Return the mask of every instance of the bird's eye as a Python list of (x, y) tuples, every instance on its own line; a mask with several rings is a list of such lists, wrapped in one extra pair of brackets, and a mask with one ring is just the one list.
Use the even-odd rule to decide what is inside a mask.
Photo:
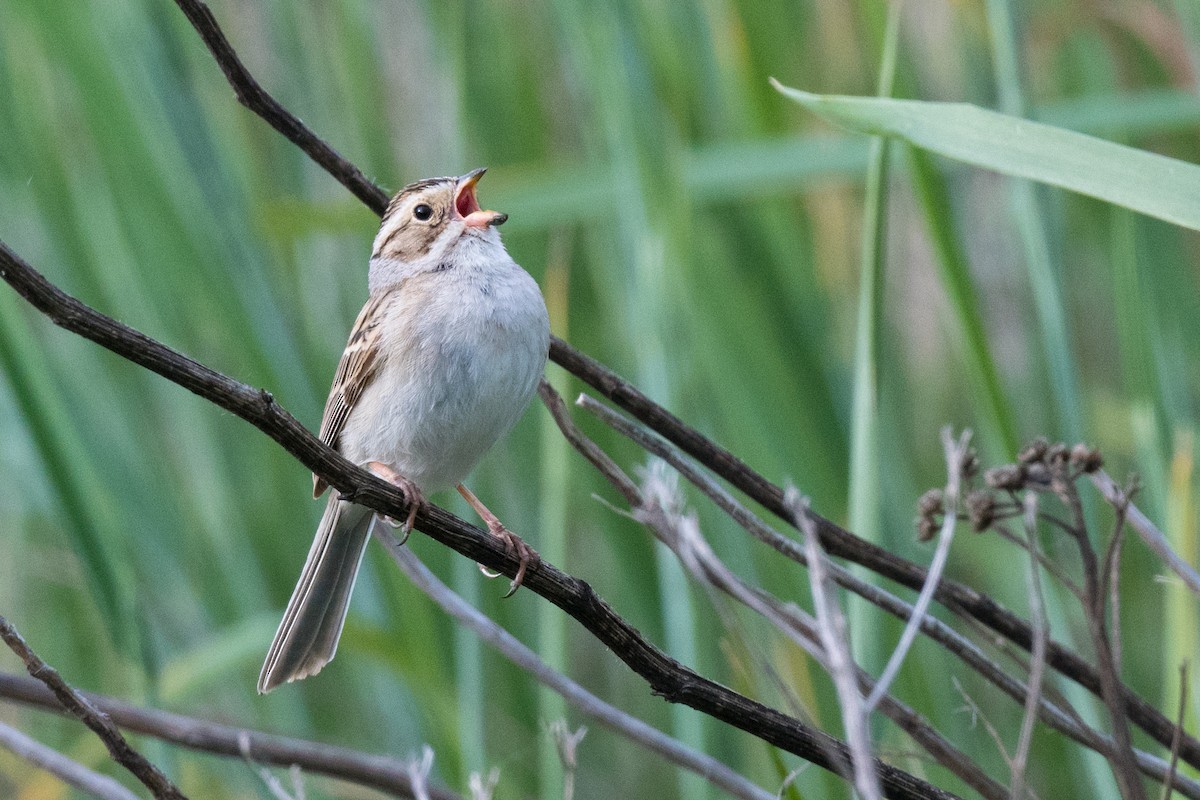
[(426, 204), (419, 204), (413, 209), (413, 214), (416, 219), (420, 221), (425, 221), (429, 220), (433, 212), (432, 208)]

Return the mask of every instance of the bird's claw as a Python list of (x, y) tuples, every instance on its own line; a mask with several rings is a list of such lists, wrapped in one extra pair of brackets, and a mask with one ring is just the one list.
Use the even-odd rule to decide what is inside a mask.
[(427, 507), (427, 501), (417, 485), (412, 481), (379, 462), (373, 462), (368, 466), (373, 472), (394, 485), (402, 492), (409, 507), (408, 515), (402, 523), (389, 515), (381, 515), (382, 520), (391, 527), (401, 530), (400, 546), (405, 545), (413, 529), (415, 519), (419, 511)]
[(503, 542), (507, 553), (519, 559), (519, 566), (517, 572), (510, 585), (509, 590), (502, 596), (506, 598), (511, 597), (522, 585), (528, 569), (531, 564), (535, 566), (540, 562), (540, 555), (521, 538), (501, 525), (489, 526), (489, 531)]

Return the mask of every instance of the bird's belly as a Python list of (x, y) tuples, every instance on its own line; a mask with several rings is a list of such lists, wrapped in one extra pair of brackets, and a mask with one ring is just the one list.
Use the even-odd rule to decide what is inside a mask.
[(343, 454), (359, 464), (380, 460), (415, 482), (424, 492), (435, 492), (462, 482), (487, 450), (516, 423), (535, 389), (546, 360), (546, 334), (536, 326), (502, 326), (491, 323), (486, 316), (464, 320), (461, 314), (451, 320), (428, 319), (426, 325), (409, 326), (403, 341), (391, 347), (378, 375), (365, 390), (344, 428), (340, 443)]

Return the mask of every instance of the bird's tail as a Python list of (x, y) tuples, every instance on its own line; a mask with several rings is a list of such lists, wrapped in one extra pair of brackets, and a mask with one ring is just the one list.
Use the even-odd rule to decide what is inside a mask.
[(338, 500), (332, 492), (302, 572), (267, 655), (257, 686), (259, 693), (267, 693), (281, 684), (314, 675), (334, 657), (345, 620), (353, 588), (369, 535), (373, 514), (368, 508)]

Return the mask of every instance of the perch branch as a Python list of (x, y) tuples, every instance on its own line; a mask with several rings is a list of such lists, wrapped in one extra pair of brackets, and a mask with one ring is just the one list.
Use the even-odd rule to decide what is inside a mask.
[[(265, 390), (258, 390), (236, 381), (91, 308), (59, 290), (0, 241), (0, 277), (59, 326), (102, 345), (113, 352), (160, 375), (246, 420), (270, 437), (347, 498), (393, 518), (403, 518), (409, 511), (403, 494), (397, 488), (349, 462), (310, 433)], [(843, 742), (703, 677), (675, 661), (651, 643), (601, 599), (588, 584), (543, 561), (528, 571), (524, 584), (575, 618), (665, 699), (691, 707), (827, 769), (836, 770), (828, 753), (846, 750)], [(417, 527), (432, 538), (476, 562), (512, 577), (520, 565), (497, 538), (432, 505), (417, 511)], [(888, 764), (877, 764), (888, 798), (948, 798), (954, 796)]]
[[(791, 519), (783, 501), (783, 491), (729, 451), (700, 434), (607, 367), (557, 337), (551, 337), (550, 358), (789, 524)], [(196, 29), (242, 103), (307, 154), (379, 215), (386, 209), (386, 193), (363, 176), (361, 172), (271, 97), (244, 68), (207, 6), (199, 0), (175, 0)], [(918, 592), (926, 582), (926, 570), (850, 533), (829, 520), (812, 513), (822, 545), (829, 555), (849, 560)], [(934, 597), (952, 611), (972, 618), (1028, 651), (1035, 640), (1030, 624), (988, 597), (959, 582), (942, 580)], [(1100, 676), (1086, 661), (1059, 642), (1048, 642), (1047, 663), (1097, 696), (1101, 696)], [(1142, 698), (1122, 686), (1130, 719), (1163, 746), (1169, 746), (1175, 735), (1175, 724)], [(1180, 742), (1180, 758), (1200, 769), (1200, 741), (1184, 733)]]

